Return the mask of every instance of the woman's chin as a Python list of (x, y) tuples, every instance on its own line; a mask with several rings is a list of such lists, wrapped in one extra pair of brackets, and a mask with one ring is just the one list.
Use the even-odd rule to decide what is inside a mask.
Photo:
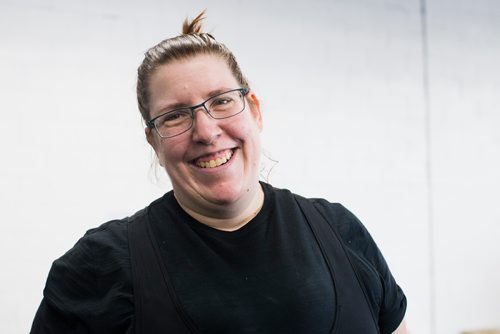
[(235, 183), (227, 185), (222, 184), (212, 188), (207, 191), (204, 197), (208, 202), (218, 205), (222, 205), (226, 206), (234, 204), (239, 202), (248, 192), (247, 190), (243, 189), (234, 185)]
[(196, 194), (193, 194), (187, 198), (189, 203), (195, 204), (199, 211), (203, 211), (210, 212), (214, 214), (221, 213), (226, 210), (229, 213), (247, 206), (251, 202), (254, 191), (246, 184), (242, 183), (241, 179), (224, 182), (221, 182), (208, 187), (203, 186), (197, 189)]

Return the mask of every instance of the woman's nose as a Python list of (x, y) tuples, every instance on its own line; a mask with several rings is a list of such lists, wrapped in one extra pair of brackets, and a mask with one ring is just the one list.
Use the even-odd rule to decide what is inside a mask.
[(192, 136), (194, 141), (205, 144), (211, 144), (221, 135), (222, 131), (217, 120), (213, 118), (209, 115), (207, 110), (205, 110), (202, 106), (194, 111), (194, 115)]

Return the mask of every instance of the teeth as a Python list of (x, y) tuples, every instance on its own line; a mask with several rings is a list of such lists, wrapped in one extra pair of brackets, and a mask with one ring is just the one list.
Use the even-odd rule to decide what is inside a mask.
[(202, 168), (212, 168), (220, 166), (224, 164), (230, 159), (232, 155), (232, 151), (226, 151), (226, 152), (223, 157), (220, 157), (216, 159), (208, 161), (201, 161), (197, 163), (198, 166)]

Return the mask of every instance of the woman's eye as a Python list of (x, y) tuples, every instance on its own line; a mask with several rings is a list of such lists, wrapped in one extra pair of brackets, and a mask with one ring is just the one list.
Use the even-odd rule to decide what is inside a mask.
[(182, 116), (178, 113), (172, 113), (165, 116), (165, 121), (170, 121), (178, 119), (178, 118)]
[(214, 102), (217, 104), (225, 104), (229, 102), (229, 100), (227, 99), (218, 99)]
[(178, 122), (190, 117), (190, 111), (188, 110), (180, 110), (176, 111), (173, 111), (163, 116), (162, 123), (173, 123)]
[(212, 107), (216, 107), (225, 106), (231, 103), (233, 99), (226, 97), (223, 98), (219, 98), (214, 100), (211, 105)]

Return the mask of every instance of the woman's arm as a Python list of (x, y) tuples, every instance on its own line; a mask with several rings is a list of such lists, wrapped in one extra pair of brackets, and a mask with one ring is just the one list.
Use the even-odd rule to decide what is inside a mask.
[(403, 318), (403, 320), (399, 326), (393, 333), (394, 334), (408, 334), (405, 321)]

